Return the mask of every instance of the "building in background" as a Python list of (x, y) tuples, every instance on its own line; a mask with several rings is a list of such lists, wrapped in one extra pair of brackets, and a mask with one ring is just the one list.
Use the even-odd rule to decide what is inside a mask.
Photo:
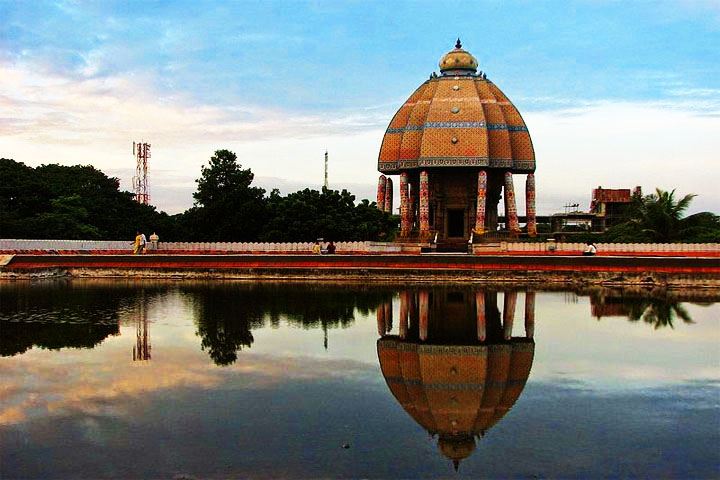
[(600, 186), (592, 191), (590, 206), (587, 212), (576, 210), (553, 214), (551, 218), (551, 231), (555, 233), (590, 232), (604, 232), (609, 228), (622, 222), (634, 198), (642, 196), (642, 191), (640, 186), (630, 189), (607, 189)]

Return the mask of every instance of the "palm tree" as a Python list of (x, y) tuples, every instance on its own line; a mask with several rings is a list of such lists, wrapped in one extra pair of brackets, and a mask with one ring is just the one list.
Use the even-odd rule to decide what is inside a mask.
[(676, 201), (675, 190), (665, 191), (656, 187), (656, 192), (644, 197), (636, 196), (630, 208), (627, 221), (608, 230), (608, 239), (618, 241), (638, 241), (661, 242), (689, 241), (706, 242), (720, 241), (720, 217), (710, 212), (702, 212), (685, 217), (683, 216), (696, 194), (688, 194)]
[(655, 329), (668, 326), (674, 329), (674, 322), (677, 317), (685, 323), (694, 323), (689, 313), (680, 303), (660, 298), (645, 298), (632, 301), (629, 306), (628, 319), (634, 322), (642, 319), (645, 323), (653, 325)]

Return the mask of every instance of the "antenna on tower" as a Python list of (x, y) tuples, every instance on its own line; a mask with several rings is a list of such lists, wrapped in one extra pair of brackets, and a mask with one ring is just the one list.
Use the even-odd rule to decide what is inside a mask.
[(149, 143), (141, 142), (133, 142), (133, 154), (136, 159), (136, 173), (132, 180), (133, 180), (133, 191), (135, 201), (142, 204), (149, 204), (150, 200), (147, 172), (148, 168), (148, 160), (151, 156), (150, 150), (151, 146)]
[(326, 150), (324, 157), (324, 188), (328, 190), (328, 151)]

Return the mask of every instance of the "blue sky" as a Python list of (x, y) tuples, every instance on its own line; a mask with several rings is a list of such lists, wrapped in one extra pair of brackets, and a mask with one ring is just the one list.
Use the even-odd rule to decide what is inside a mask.
[[(436, 67), (438, 59), (452, 47), (457, 36), (478, 59), (482, 70), (510, 97), (526, 118), (538, 155), (539, 208), (545, 214), (570, 200), (586, 204), (592, 186), (658, 186), (701, 194), (695, 204), (716, 211), (720, 201), (714, 187), (720, 179), (718, 163), (720, 121), (720, 1), (672, 2), (352, 2), (346, 1), (266, 2), (20, 2), (0, 0), (0, 108), (0, 155), (29, 163), (92, 163), (128, 182), (132, 172), (131, 142), (141, 137), (153, 142), (153, 193), (159, 208), (176, 211), (190, 205), (193, 179), (214, 148), (231, 148), (238, 152), (242, 163), (254, 169), (262, 186), (289, 189), (319, 185), (324, 148), (330, 148), (332, 185), (371, 197), (376, 177), (375, 164), (382, 133), (395, 110)], [(568, 164), (585, 175), (568, 184)], [(680, 173), (694, 161), (704, 175)]]

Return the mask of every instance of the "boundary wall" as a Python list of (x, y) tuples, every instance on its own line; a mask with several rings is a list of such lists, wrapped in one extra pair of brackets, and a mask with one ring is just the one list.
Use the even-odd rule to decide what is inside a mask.
[[(159, 242), (157, 251), (170, 254), (181, 253), (206, 253), (223, 254), (264, 253), (303, 254), (312, 253), (313, 242), (163, 242)], [(133, 242), (127, 241), (67, 240), (42, 240), (0, 239), (0, 252), (10, 253), (29, 252), (43, 252), (54, 251), (60, 253), (104, 253), (131, 253)], [(404, 250), (401, 245), (389, 242), (379, 242), (359, 241), (355, 242), (336, 242), (336, 253), (399, 253)], [(323, 248), (327, 242), (322, 242)]]
[[(597, 255), (601, 256), (608, 255), (672, 256), (720, 256), (720, 243), (596, 243)], [(499, 253), (537, 255), (551, 254), (572, 255), (583, 251), (586, 245), (585, 243), (554, 242), (500, 242), (487, 246), (480, 244), (473, 245), (473, 253), (477, 254), (490, 253), (495, 254)]]
[[(159, 242), (157, 251), (151, 253), (182, 254), (306, 254), (312, 251), (313, 242), (286, 242), (282, 243), (242, 242)], [(116, 254), (129, 253), (133, 250), (131, 241), (57, 240), (40, 240), (0, 239), (0, 253), (71, 253)], [(656, 244), (632, 243), (597, 243), (598, 256), (616, 255), (651, 256), (689, 256), (720, 257), (720, 243), (688, 243)], [(585, 243), (553, 242), (499, 242), (472, 245), (473, 253), (477, 255), (491, 254), (489, 255), (576, 255), (582, 252), (585, 247)], [(419, 253), (421, 244), (404, 244), (389, 242), (336, 242), (336, 254), (380, 254)]]

